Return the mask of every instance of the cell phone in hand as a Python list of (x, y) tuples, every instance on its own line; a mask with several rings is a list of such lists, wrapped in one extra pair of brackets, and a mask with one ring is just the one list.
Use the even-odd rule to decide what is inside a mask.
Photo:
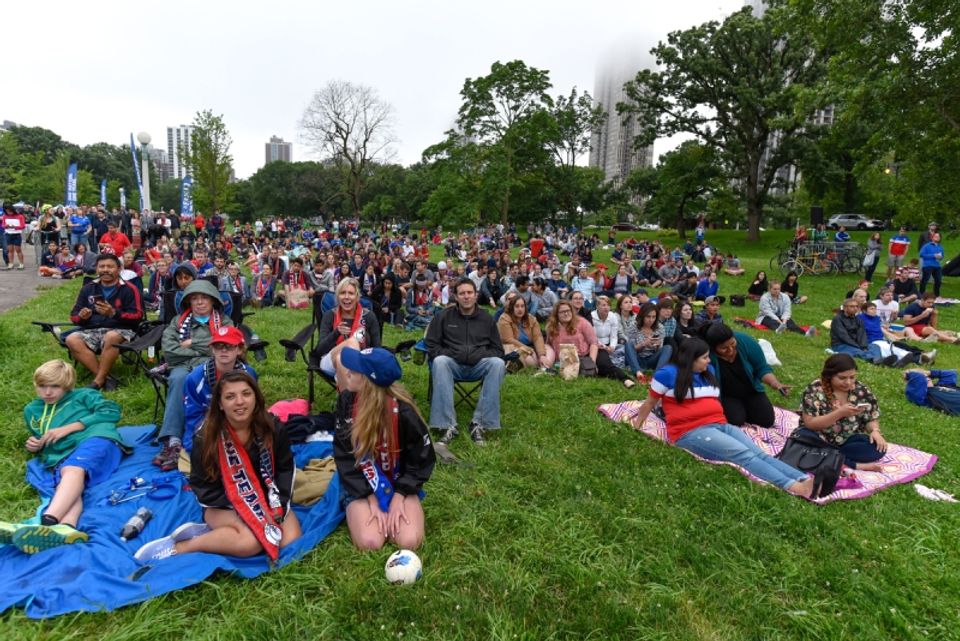
[(90, 302), (92, 305), (96, 305), (98, 303), (102, 303), (106, 301), (102, 295), (93, 295), (91, 296), (90, 297)]
[(859, 403), (856, 406), (859, 410), (863, 411), (868, 410), (871, 408), (871, 404), (867, 403)]

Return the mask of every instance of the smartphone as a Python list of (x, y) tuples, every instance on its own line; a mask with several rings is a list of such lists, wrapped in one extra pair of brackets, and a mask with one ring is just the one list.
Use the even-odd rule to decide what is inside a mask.
[(865, 410), (869, 410), (872, 406), (868, 403), (859, 403), (855, 406), (859, 409), (865, 411)]
[(91, 304), (95, 305), (97, 303), (101, 303), (105, 302), (104, 296), (100, 295), (94, 295), (89, 298), (91, 299), (90, 300)]

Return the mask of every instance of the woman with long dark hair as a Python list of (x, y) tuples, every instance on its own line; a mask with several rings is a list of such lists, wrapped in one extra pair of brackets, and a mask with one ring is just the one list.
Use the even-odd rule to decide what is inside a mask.
[(722, 391), (721, 402), (728, 422), (737, 426), (749, 423), (765, 427), (772, 426), (775, 419), (774, 408), (766, 395), (764, 383), (785, 396), (790, 392), (790, 387), (780, 382), (767, 362), (759, 343), (749, 335), (735, 331), (721, 323), (715, 323), (698, 329), (711, 350), (711, 359), (718, 385)]
[(857, 379), (857, 364), (849, 354), (837, 353), (826, 359), (819, 377), (808, 385), (802, 394), (800, 427), (812, 432), (827, 442), (837, 446), (845, 458), (846, 466), (859, 470), (880, 471), (882, 467), (876, 462), (885, 455), (887, 444), (880, 431), (878, 401), (869, 388)]
[(681, 343), (672, 363), (656, 371), (650, 386), (648, 397), (633, 420), (634, 426), (641, 426), (655, 405), (660, 401), (666, 420), (668, 440), (681, 448), (709, 460), (731, 462), (745, 469), (755, 476), (779, 487), (794, 495), (809, 496), (813, 489), (813, 480), (808, 475), (765, 453), (741, 430), (727, 422), (719, 399), (720, 391), (710, 360), (710, 350), (706, 342), (698, 338), (689, 338)]
[(225, 372), (214, 387), (212, 402), (202, 429), (196, 434), (197, 444), (191, 454), (190, 485), (204, 511), (204, 523), (186, 523), (166, 537), (146, 543), (134, 555), (139, 562), (155, 561), (179, 554), (203, 552), (248, 558), (264, 552), (273, 560), (278, 558), (280, 549), (301, 536), (300, 524), (291, 507), (294, 473), (294, 460), (285, 430), (276, 428), (273, 418), (267, 413), (264, 398), (255, 381), (246, 371)]

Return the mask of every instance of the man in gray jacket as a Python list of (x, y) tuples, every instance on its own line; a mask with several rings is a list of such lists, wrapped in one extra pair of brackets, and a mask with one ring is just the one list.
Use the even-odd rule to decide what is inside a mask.
[(777, 334), (788, 330), (810, 336), (814, 335), (812, 327), (806, 332), (792, 320), (792, 304), (790, 298), (781, 292), (781, 283), (777, 280), (770, 280), (768, 291), (762, 295), (759, 304), (759, 312), (756, 322), (776, 331)]

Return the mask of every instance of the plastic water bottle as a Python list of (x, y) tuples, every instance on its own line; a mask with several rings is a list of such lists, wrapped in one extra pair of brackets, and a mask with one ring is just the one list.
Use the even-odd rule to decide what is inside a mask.
[(155, 346), (152, 345), (148, 347), (147, 354), (147, 362), (152, 364), (156, 361), (156, 357)]
[(122, 540), (128, 541), (139, 536), (147, 523), (153, 516), (152, 511), (145, 507), (141, 507), (137, 511), (124, 525), (120, 535)]

